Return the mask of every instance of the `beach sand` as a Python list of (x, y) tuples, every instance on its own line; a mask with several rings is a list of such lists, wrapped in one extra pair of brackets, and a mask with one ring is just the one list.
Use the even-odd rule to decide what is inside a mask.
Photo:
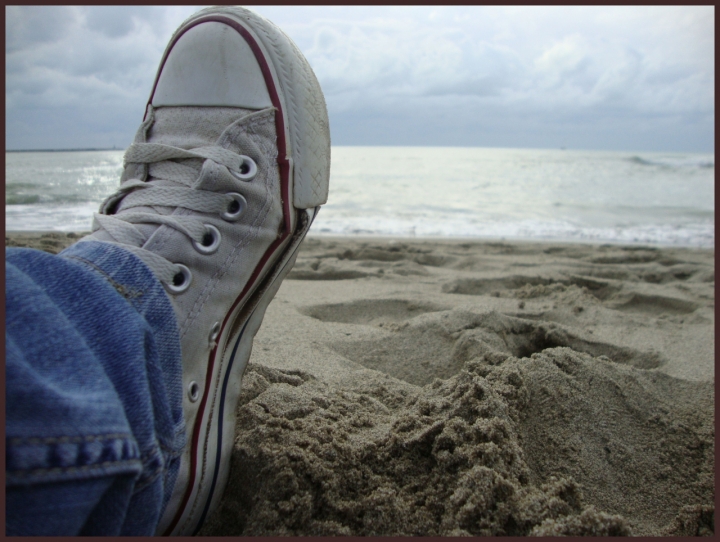
[[(244, 378), (230, 478), (220, 507), (207, 521), (201, 535), (706, 535), (714, 534), (714, 250), (541, 242), (491, 242), (472, 240), (365, 239), (312, 237), (306, 240), (294, 268), (269, 307)], [(7, 234), (6, 244), (34, 246), (55, 252), (76, 239), (62, 234)]]

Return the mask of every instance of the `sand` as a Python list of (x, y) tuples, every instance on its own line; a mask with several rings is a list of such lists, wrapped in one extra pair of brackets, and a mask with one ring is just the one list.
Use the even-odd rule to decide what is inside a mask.
[[(362, 239), (311, 237), (305, 241), (296, 265), (268, 309), (244, 379), (230, 477), (220, 508), (208, 519), (202, 535), (714, 535), (714, 250), (538, 242), (490, 242), (470, 240)], [(62, 234), (12, 234), (6, 235), (6, 244), (34, 246), (55, 252), (76, 239)]]

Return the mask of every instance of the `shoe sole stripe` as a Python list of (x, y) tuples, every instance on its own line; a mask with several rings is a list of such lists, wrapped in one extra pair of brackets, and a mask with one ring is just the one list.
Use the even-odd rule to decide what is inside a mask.
[[(191, 21), (174, 35), (163, 57), (147, 105), (151, 105), (158, 81), (166, 60), (174, 46), (183, 34), (193, 27), (206, 22), (217, 22), (226, 24), (236, 30), (251, 48), (264, 76), (271, 100), (278, 112), (275, 116), (278, 151), (277, 160), (281, 182), (281, 194), (283, 201), (284, 227), (278, 238), (272, 243), (256, 266), (247, 284), (228, 311), (221, 328), (220, 337), (228, 324), (231, 316), (238, 305), (251, 290), (268, 262), (278, 249), (288, 238), (292, 230), (289, 189), (291, 170), (288, 158), (283, 104), (282, 104), (269, 62), (254, 36), (240, 23), (226, 16), (207, 15)], [(164, 534), (168, 535), (174, 531), (185, 512), (194, 490), (198, 466), (198, 448), (202, 424), (210, 388), (219, 344), (210, 352), (204, 392), (196, 417), (190, 453), (190, 473), (184, 497), (170, 525), (165, 529)], [(192, 521), (192, 511), (184, 522)], [(192, 507), (197, 506), (197, 495)]]
[(219, 407), (218, 418), (216, 457), (212, 481), (202, 514), (192, 535), (195, 536), (201, 528), (206, 518), (213, 496), (219, 472), (222, 452), (222, 438), (223, 426), (222, 428), (225, 402), (225, 397), (230, 376), (236, 353), (246, 329), (254, 312), (254, 310), (245, 323), (235, 343), (228, 365), (223, 383)]
[[(216, 457), (212, 481), (202, 514), (194, 531), (192, 536), (196, 535), (203, 525), (212, 502), (220, 468), (222, 452), (222, 441), (225, 399), (228, 386), (236, 354), (247, 327), (254, 314), (256, 309), (253, 308), (235, 342), (232, 353), (229, 360), (222, 386), (217, 419), (218, 419), (217, 436)], [(282, 278), (284, 269), (292, 259), (293, 255), (298, 251), (301, 243), (298, 243), (295, 247), (289, 246), (290, 252), (284, 254), (285, 262), (276, 275)]]

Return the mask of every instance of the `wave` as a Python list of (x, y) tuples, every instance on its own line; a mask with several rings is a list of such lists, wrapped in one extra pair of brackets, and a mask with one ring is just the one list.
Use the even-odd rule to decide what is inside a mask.
[(52, 207), (59, 205), (91, 204), (98, 205), (100, 200), (95, 198), (72, 194), (66, 195), (27, 193), (20, 193), (12, 194), (6, 192), (6, 206), (31, 205), (43, 205)]
[(669, 158), (647, 159), (636, 155), (626, 159), (636, 165), (672, 168), (705, 168), (707, 169), (714, 168), (714, 161), (710, 161), (705, 159), (693, 158)]
[(102, 198), (92, 191), (85, 191), (74, 189), (77, 191), (64, 193), (56, 188), (51, 188), (42, 184), (23, 182), (11, 182), (6, 184), (5, 190), (6, 202), (6, 206), (40, 204), (59, 205), (72, 204), (95, 203), (99, 202)]
[(30, 194), (28, 195), (16, 195), (10, 196), (6, 195), (6, 205), (24, 205), (41, 203), (40, 195), (34, 194)]
[(627, 226), (602, 227), (584, 226), (564, 221), (536, 220), (513, 220), (470, 222), (463, 220), (429, 221), (372, 217), (349, 219), (326, 215), (323, 220), (313, 224), (311, 232), (318, 235), (349, 236), (428, 237), (452, 237), (560, 240), (586, 242), (610, 242), (705, 247), (714, 247), (714, 220), (696, 220), (674, 225), (658, 223), (650, 223)]

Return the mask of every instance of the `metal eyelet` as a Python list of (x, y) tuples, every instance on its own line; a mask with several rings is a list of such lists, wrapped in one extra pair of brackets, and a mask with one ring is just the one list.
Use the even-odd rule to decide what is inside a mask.
[(192, 281), (192, 273), (187, 266), (180, 264), (174, 264), (180, 269), (174, 276), (171, 283), (164, 283), (164, 285), (169, 292), (175, 294), (179, 294), (185, 292), (189, 287)]
[(220, 245), (221, 239), (221, 235), (219, 231), (215, 226), (208, 224), (203, 224), (207, 230), (201, 242), (192, 241), (195, 250), (204, 255), (210, 255), (217, 251)]
[(219, 322), (215, 322), (212, 327), (211, 330), (209, 337), (209, 342), (213, 347), (219, 335), (221, 327)]
[(229, 193), (225, 195), (231, 196), (232, 200), (228, 205), (227, 210), (221, 215), (224, 220), (231, 222), (237, 221), (243, 213), (247, 206), (247, 202), (243, 196), (238, 193)]
[(188, 386), (188, 397), (191, 402), (197, 402), (200, 396), (200, 387), (198, 383), (194, 381), (191, 381)]
[(231, 174), (238, 179), (244, 182), (250, 181), (256, 176), (257, 172), (257, 166), (255, 162), (249, 157), (244, 155), (240, 155), (241, 162), (240, 163), (237, 171), (230, 169)]

